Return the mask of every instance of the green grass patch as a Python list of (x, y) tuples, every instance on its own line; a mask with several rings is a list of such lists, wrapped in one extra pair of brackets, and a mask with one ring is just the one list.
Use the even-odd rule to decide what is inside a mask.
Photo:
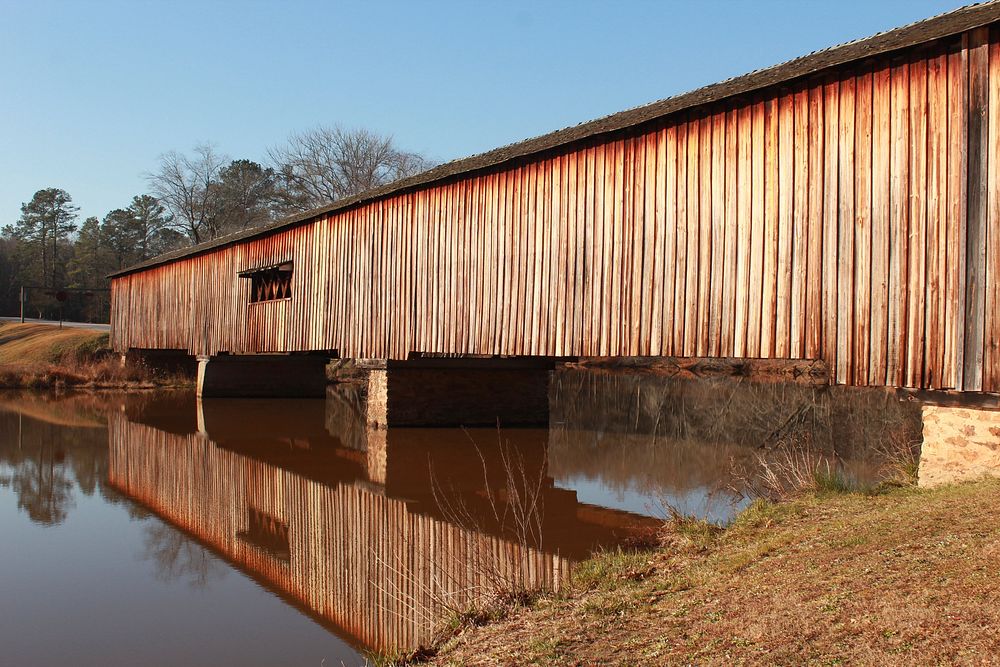
[(652, 565), (651, 557), (652, 553), (649, 549), (639, 550), (629, 550), (621, 548), (603, 550), (589, 559), (577, 565), (573, 572), (573, 584), (576, 589), (616, 589), (624, 581), (639, 581), (650, 572)]

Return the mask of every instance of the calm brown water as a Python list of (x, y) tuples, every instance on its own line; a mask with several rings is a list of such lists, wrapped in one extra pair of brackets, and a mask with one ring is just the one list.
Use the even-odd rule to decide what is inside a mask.
[[(567, 374), (554, 381), (550, 429), (393, 429), (372, 432), (365, 427), (350, 393), (316, 401), (196, 400), (186, 393), (48, 398), (27, 394), (0, 394), (0, 663), (15, 665), (216, 665), (361, 665), (363, 650), (413, 646), (425, 640), (442, 614), (486, 590), (519, 585), (559, 588), (568, 581), (573, 564), (601, 547), (634, 540), (655, 531), (667, 505), (723, 523), (746, 502), (732, 473), (734, 462), (746, 461), (771, 438), (807, 437), (813, 447), (837, 449), (847, 437), (883, 437), (886, 431), (912, 428), (912, 416), (879, 397), (859, 397), (845, 419), (842, 397), (773, 389), (732, 389), (733, 384), (679, 384)], [(834, 451), (846, 475), (873, 480), (878, 465), (855, 452)]]

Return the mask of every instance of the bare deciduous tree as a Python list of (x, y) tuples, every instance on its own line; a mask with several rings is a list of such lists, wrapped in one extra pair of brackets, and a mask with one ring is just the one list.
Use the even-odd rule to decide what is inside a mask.
[(218, 176), (229, 158), (217, 153), (211, 144), (203, 144), (196, 147), (192, 157), (172, 151), (161, 156), (159, 170), (147, 176), (151, 190), (173, 215), (173, 225), (188, 236), (195, 243), (214, 238), (219, 230), (214, 229), (216, 207), (213, 200), (216, 194)]
[(285, 211), (304, 211), (413, 175), (428, 168), (432, 165), (422, 156), (402, 151), (395, 147), (392, 137), (363, 129), (345, 129), (339, 126), (321, 127), (291, 135), (286, 144), (269, 150), (269, 157), (274, 164), (281, 182), (280, 205)]

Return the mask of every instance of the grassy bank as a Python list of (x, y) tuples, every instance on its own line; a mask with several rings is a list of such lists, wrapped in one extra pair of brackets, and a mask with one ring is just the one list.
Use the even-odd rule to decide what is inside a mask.
[(124, 368), (109, 348), (108, 333), (78, 328), (61, 328), (51, 325), (28, 323), (0, 323), (0, 388), (57, 388), (62, 387), (117, 388), (171, 386), (188, 383), (186, 378), (176, 376), (159, 374), (148, 368), (138, 367)]
[(695, 521), (675, 521), (668, 526), (663, 547), (651, 551), (609, 552), (585, 562), (577, 569), (571, 589), (561, 595), (544, 597), (480, 627), (468, 626), (445, 641), (430, 662), (440, 665), (741, 664), (977, 664), (999, 653), (1000, 585), (995, 573), (1000, 557), (1000, 481), (985, 481), (930, 490), (896, 488), (881, 494), (812, 494), (780, 505), (759, 501), (722, 532)]

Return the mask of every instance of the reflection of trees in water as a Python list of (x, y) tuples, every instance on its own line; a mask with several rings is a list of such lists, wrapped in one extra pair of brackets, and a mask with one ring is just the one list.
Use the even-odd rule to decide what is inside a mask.
[(18, 508), (26, 511), (31, 521), (42, 524), (51, 525), (60, 523), (66, 518), (68, 511), (73, 505), (73, 481), (68, 477), (65, 463), (55, 461), (59, 455), (48, 450), (37, 457), (25, 459), (13, 466), (11, 472), (0, 477), (0, 485), (12, 488), (18, 499)]
[(673, 440), (686, 440), (766, 448), (777, 446), (790, 439), (804, 442), (825, 453), (849, 459), (871, 453), (872, 446), (887, 439), (919, 442), (921, 429), (919, 405), (898, 400), (893, 394), (882, 389), (806, 386), (783, 383), (762, 384), (725, 378), (709, 378), (696, 380), (665, 378), (650, 374), (624, 373), (603, 373), (564, 369), (554, 374), (551, 407), (552, 422), (571, 429), (608, 433), (658, 436)]
[(852, 474), (866, 480), (878, 475), (881, 454), (913, 447), (920, 442), (921, 419), (918, 405), (901, 401), (884, 390), (754, 383), (724, 378), (694, 380), (665, 378), (647, 374), (599, 373), (566, 369), (555, 374), (552, 387), (550, 468), (556, 477), (580, 476), (599, 479), (622, 494), (631, 490), (652, 494), (662, 491), (684, 492), (697, 488), (714, 489), (730, 487), (733, 463), (750, 465), (757, 450), (804, 448), (842, 462), (849, 460)]
[(75, 504), (74, 485), (88, 497), (102, 486), (107, 470), (107, 430), (98, 428), (70, 426), (44, 422), (12, 412), (0, 412), (0, 485), (11, 489), (18, 498), (18, 508), (24, 510), (31, 521), (46, 525), (55, 525), (64, 521)]
[(174, 528), (157, 520), (149, 523), (145, 527), (143, 559), (155, 563), (157, 580), (167, 583), (186, 581), (191, 588), (205, 589), (211, 581), (223, 579), (226, 568), (205, 548)]
[[(132, 519), (146, 521), (155, 515), (125, 498), (106, 483), (108, 472), (108, 432), (106, 428), (72, 425), (55, 420), (51, 422), (10, 411), (0, 411), (0, 487), (10, 488), (17, 497), (18, 508), (25, 511), (30, 521), (45, 525), (56, 525), (65, 521), (75, 502), (76, 490), (88, 497), (98, 493), (107, 504), (121, 505)], [(155, 563), (159, 580), (170, 582), (182, 580), (197, 588), (203, 588), (212, 580), (222, 576), (224, 569), (207, 550), (178, 531), (155, 520), (146, 525), (143, 557)], [(33, 404), (36, 410), (47, 407), (45, 403), (37, 401)]]
[[(17, 497), (18, 507), (25, 511), (30, 521), (52, 526), (64, 522), (75, 505), (77, 492), (89, 497), (97, 493), (110, 504), (123, 504), (133, 519), (149, 515), (124, 499), (106, 484), (108, 464), (107, 429), (99, 426), (104, 417), (92, 415), (93, 409), (85, 399), (83, 407), (89, 409), (82, 414), (92, 417), (86, 420), (71, 410), (76, 404), (73, 398), (51, 404), (36, 396), (28, 404), (31, 412), (19, 414), (15, 408), (22, 403), (14, 402), (14, 409), (0, 409), (0, 486), (10, 488)], [(25, 402), (24, 396), (14, 396)]]

